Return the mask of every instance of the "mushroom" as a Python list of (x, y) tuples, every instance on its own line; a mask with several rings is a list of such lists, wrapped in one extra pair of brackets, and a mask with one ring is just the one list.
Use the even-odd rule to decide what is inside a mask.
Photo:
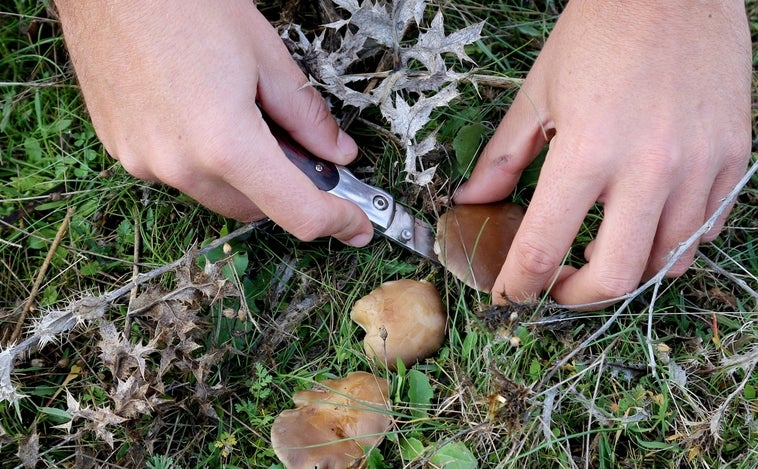
[(500, 203), (476, 205), (458, 205), (453, 207), (440, 217), (437, 226), (437, 234), (434, 249), (441, 263), (457, 278), (474, 289), (490, 292), (504, 262), (514, 237), (524, 215), (524, 210), (521, 206), (507, 202)]
[(436, 353), (444, 341), (446, 326), (446, 316), (443, 303), (436, 288), (430, 282), (405, 279), (386, 282), (354, 304), (350, 317), (365, 330), (364, 347), (365, 353), (391, 370), (396, 369), (398, 357), (409, 366)]
[(363, 456), (365, 447), (374, 447), (380, 443), (391, 422), (388, 400), (389, 386), (387, 381), (365, 372), (353, 372), (343, 378), (323, 381), (320, 387), (295, 393), (293, 398), (296, 408), (284, 411), (275, 419), (271, 431), (271, 439), (274, 452), (288, 469), (310, 468), (331, 469), (352, 467), (352, 463)]

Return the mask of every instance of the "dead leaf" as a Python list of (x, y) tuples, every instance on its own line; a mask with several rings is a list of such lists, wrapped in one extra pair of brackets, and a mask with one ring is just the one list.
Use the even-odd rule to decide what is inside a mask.
[(114, 403), (114, 410), (116, 414), (128, 418), (133, 418), (141, 414), (150, 414), (151, 410), (161, 401), (148, 396), (149, 384), (137, 374), (133, 374), (124, 381), (118, 378), (117, 386), (111, 393), (111, 398)]
[(21, 460), (22, 464), (25, 468), (35, 468), (39, 459), (39, 434), (34, 430), (32, 430), (31, 434), (21, 439), (18, 446), (17, 457)]
[[(458, 94), (455, 85), (469, 75), (448, 69), (443, 56), (452, 54), (461, 62), (472, 62), (464, 47), (481, 38), (482, 22), (445, 35), (443, 13), (438, 9), (427, 31), (419, 33), (416, 43), (405, 37), (413, 23), (421, 30), (427, 4), (425, 0), (404, 0), (388, 3), (370, 0), (333, 0), (335, 4), (350, 13), (347, 18), (327, 24), (337, 34), (342, 34), (337, 50), (327, 51), (322, 49), (323, 33), (309, 41), (298, 25), (285, 28), (282, 37), (290, 42), (294, 57), (301, 61), (313, 84), (345, 103), (361, 110), (370, 106), (379, 106), (382, 115), (390, 124), (391, 130), (405, 146), (405, 163), (406, 179), (420, 185), (428, 184), (433, 179), (435, 168), (419, 164), (422, 156), (429, 151), (429, 144), (437, 145), (434, 139), (425, 141), (423, 154), (417, 147), (417, 135), (430, 121), (431, 112), (438, 107), (448, 105)], [(377, 45), (396, 58), (397, 62), (391, 73), (383, 77), (347, 75), (349, 68), (367, 55), (376, 54)], [(373, 79), (379, 82), (370, 91), (362, 92), (355, 88), (354, 81)], [(409, 61), (418, 62), (425, 70), (411, 69)]]
[(101, 341), (98, 342), (98, 346), (101, 350), (100, 358), (110, 371), (114, 377), (123, 378), (135, 368), (139, 369), (141, 375), (145, 377), (146, 359), (151, 353), (157, 352), (154, 341), (152, 341), (146, 345), (138, 344), (132, 344), (126, 340), (122, 333), (116, 330), (115, 326), (111, 321), (102, 320), (100, 323), (100, 329)]
[(114, 447), (113, 434), (107, 428), (108, 426), (119, 425), (128, 419), (115, 414), (110, 408), (105, 407), (92, 409), (88, 407), (82, 408), (79, 402), (67, 391), (68, 412), (72, 415), (72, 421), (78, 418), (82, 418), (88, 421), (86, 427), (90, 430), (95, 432), (96, 436), (103, 440), (112, 448)]
[(410, 47), (401, 51), (401, 59), (404, 63), (411, 58), (415, 59), (422, 63), (429, 72), (447, 71), (442, 54), (452, 53), (461, 61), (474, 62), (464, 51), (464, 46), (473, 43), (481, 38), (481, 33), (484, 23), (482, 22), (476, 24), (454, 32), (449, 35), (445, 35), (442, 12), (438, 11), (434, 18), (428, 31), (419, 35), (418, 42)]

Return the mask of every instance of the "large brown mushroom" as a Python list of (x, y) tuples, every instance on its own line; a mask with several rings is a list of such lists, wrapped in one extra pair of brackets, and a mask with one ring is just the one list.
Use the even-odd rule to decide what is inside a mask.
[(365, 330), (364, 349), (368, 356), (394, 370), (399, 357), (405, 365), (410, 366), (436, 353), (443, 343), (446, 329), (446, 315), (443, 303), (436, 288), (430, 282), (405, 279), (386, 282), (354, 304), (350, 317)]
[(524, 208), (513, 203), (501, 202), (492, 204), (454, 206), (441, 216), (438, 222), (435, 250), (441, 263), (457, 278), (474, 289), (489, 292), (492, 288), (502, 266), (517, 230), (524, 215)]
[(388, 400), (389, 386), (386, 380), (365, 372), (354, 372), (341, 379), (323, 381), (318, 389), (299, 391), (292, 397), (297, 408), (283, 411), (274, 421), (271, 432), (272, 445), (276, 455), (288, 469), (334, 469), (350, 467), (355, 460), (364, 456), (364, 447), (374, 447), (380, 443), (391, 422)]

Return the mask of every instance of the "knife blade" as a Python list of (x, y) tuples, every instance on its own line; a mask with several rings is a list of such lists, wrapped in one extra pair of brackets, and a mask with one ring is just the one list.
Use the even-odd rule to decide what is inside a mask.
[(424, 257), (438, 263), (438, 258), (434, 251), (434, 235), (430, 224), (414, 216), (409, 209), (396, 201), (392, 195), (382, 189), (365, 183), (354, 176), (352, 172), (343, 166), (318, 158), (292, 139), (286, 132), (267, 118), (267, 124), (287, 158), (297, 166), (319, 189), (355, 203), (364, 211), (374, 226), (375, 232)]

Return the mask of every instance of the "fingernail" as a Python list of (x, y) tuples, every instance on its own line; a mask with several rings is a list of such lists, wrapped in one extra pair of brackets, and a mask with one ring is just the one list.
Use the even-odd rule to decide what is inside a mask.
[(340, 151), (343, 156), (352, 159), (356, 155), (358, 150), (355, 142), (347, 133), (340, 129), (338, 136), (337, 145)]
[(362, 233), (350, 239), (346, 244), (355, 247), (361, 247), (367, 245), (373, 238), (372, 234), (366, 233)]

